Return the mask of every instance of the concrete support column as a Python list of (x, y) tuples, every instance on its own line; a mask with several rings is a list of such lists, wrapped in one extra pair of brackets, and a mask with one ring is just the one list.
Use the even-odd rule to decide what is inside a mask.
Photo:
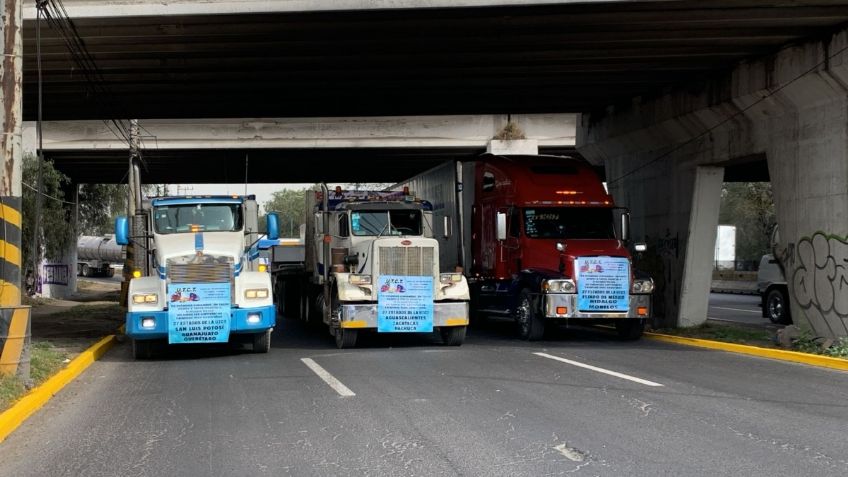
[(848, 85), (848, 56), (844, 53), (828, 59), (829, 51), (840, 51), (848, 42), (848, 33), (842, 31), (828, 43), (807, 44), (786, 52), (784, 61), (778, 64), (778, 80), (787, 80), (819, 63), (823, 65), (818, 71), (805, 75), (784, 88), (773, 102), (751, 110), (748, 114), (764, 125), (762, 140), (767, 156), (774, 193), (779, 229), (779, 241), (775, 247), (775, 254), (781, 262), (786, 276), (793, 322), (803, 327), (809, 327), (815, 335), (834, 338), (848, 335)]
[(706, 321), (714, 260), (714, 252), (720, 205), (721, 190), (725, 168), (719, 167), (699, 166), (696, 170), (689, 217), (686, 250), (684, 263), (680, 309), (677, 322), (681, 326), (696, 326)]
[(29, 306), (21, 306), (21, 282), (22, 186), (21, 182), (22, 166), (22, 79), (22, 0), (3, 0), (2, 25), (0, 32), (0, 48), (2, 55), (0, 62), (0, 141), (0, 232), (0, 373), (7, 374), (16, 373), (28, 382), (29, 378), (30, 312)]
[(656, 150), (636, 152), (606, 160), (606, 170), (609, 180), (608, 187), (617, 204), (631, 208), (632, 235), (634, 240), (646, 242), (649, 251), (634, 259), (634, 266), (639, 270), (649, 273), (655, 282), (654, 307), (654, 322), (660, 326), (695, 326), (706, 321), (723, 175), (723, 167), (691, 166), (692, 157), (682, 161), (679, 155), (641, 167), (664, 153)]

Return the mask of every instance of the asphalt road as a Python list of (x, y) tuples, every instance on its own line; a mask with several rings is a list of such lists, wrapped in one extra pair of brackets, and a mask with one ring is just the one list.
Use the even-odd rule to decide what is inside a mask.
[[(496, 323), (472, 332), (464, 347), (446, 348), (433, 338), (385, 336), (368, 340), (363, 348), (338, 351), (324, 331), (309, 330), (293, 321), (278, 327), (270, 354), (256, 355), (223, 350), (182, 348), (163, 360), (133, 362), (127, 344), (117, 346), (0, 445), (0, 476), (33, 476), (460, 475), (503, 476), (582, 475), (712, 475), (779, 476), (848, 474), (845, 431), (848, 426), (848, 373), (649, 341), (619, 342), (603, 331), (563, 330), (544, 342), (525, 343), (511, 337), (507, 323)], [(329, 385), (314, 370), (329, 372)]]
[(709, 300), (708, 318), (717, 321), (728, 321), (747, 324), (758, 325), (764, 325), (771, 324), (770, 321), (762, 316), (761, 298), (757, 295), (724, 294), (718, 293), (710, 293)]

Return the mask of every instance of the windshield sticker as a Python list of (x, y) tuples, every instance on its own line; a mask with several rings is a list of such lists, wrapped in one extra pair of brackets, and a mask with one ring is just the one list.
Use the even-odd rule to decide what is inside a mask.
[(354, 231), (359, 231), (361, 230), (360, 221), (360, 213), (354, 211), (351, 215), (351, 219), (352, 227)]

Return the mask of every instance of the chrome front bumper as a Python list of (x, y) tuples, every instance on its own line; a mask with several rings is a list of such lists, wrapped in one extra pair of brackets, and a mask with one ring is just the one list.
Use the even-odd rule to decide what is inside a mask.
[[(629, 308), (627, 312), (582, 312), (577, 309), (577, 294), (544, 294), (544, 304), (545, 318), (589, 319), (619, 319), (623, 318), (642, 319), (646, 319), (652, 317), (651, 294), (629, 294)], [(566, 314), (557, 313), (557, 308), (566, 308)], [(639, 308), (644, 308), (647, 313), (641, 314), (639, 313)]]
[[(343, 328), (377, 328), (377, 303), (360, 303), (356, 304), (342, 304), (339, 326)], [(469, 321), (469, 306), (467, 302), (434, 302), (434, 309), (433, 324), (434, 328), (467, 325)]]

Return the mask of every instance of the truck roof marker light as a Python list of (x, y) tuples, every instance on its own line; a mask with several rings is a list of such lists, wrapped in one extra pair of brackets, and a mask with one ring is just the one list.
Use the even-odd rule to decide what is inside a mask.
[(258, 271), (261, 272), (266, 272), (268, 268), (266, 264), (259, 264), (258, 267)]
[(141, 272), (142, 271), (138, 269), (134, 269), (132, 273), (133, 278), (139, 278), (142, 276)]

